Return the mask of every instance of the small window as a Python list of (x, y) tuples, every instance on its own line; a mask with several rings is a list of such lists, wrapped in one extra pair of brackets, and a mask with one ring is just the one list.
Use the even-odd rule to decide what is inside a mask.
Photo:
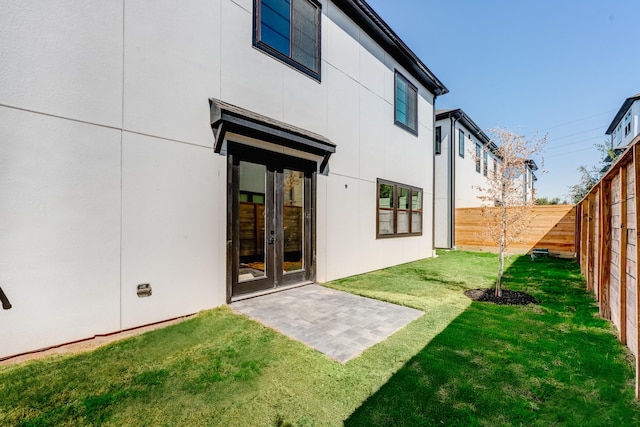
[(441, 128), (439, 125), (435, 130), (435, 145), (434, 150), (435, 148), (435, 154), (437, 155), (441, 154), (441, 146), (442, 142), (441, 139), (442, 137), (441, 132)]
[(480, 173), (481, 169), (481, 145), (477, 142), (475, 145), (475, 160), (476, 172)]
[(483, 155), (483, 175), (486, 176), (488, 175), (488, 151), (486, 150), (484, 150)]
[(493, 161), (493, 173), (494, 177), (497, 176), (497, 168), (498, 164), (497, 159), (494, 158)]
[(458, 140), (459, 146), (459, 156), (463, 158), (464, 158), (465, 142), (465, 135), (463, 130), (461, 129), (459, 129), (459, 136)]
[(423, 208), (422, 197), (422, 189), (405, 185), (382, 180), (378, 180), (377, 215), (377, 238), (396, 237), (401, 236), (422, 235), (422, 212)]
[(254, 46), (264, 51), (303, 72), (315, 78), (320, 81), (320, 17), (321, 5), (315, 0), (255, 0), (254, 17)]
[(395, 117), (394, 119), (396, 124), (408, 130), (412, 133), (416, 135), (418, 134), (417, 120), (417, 88), (413, 85), (405, 78), (401, 74), (396, 71), (395, 76)]

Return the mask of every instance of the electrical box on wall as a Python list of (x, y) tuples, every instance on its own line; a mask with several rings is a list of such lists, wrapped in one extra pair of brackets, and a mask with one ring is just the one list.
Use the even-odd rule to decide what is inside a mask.
[(147, 283), (148, 284), (141, 284), (137, 285), (137, 296), (140, 297), (150, 297), (152, 294), (152, 290), (151, 285)]

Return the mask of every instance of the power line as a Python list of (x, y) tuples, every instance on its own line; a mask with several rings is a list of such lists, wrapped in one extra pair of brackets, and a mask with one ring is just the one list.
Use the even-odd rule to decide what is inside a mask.
[(593, 147), (587, 147), (577, 150), (575, 150), (559, 154), (557, 154), (550, 156), (544, 156), (545, 160), (547, 159), (559, 157), (566, 155), (580, 152), (584, 152), (588, 150), (595, 148)]
[(543, 130), (543, 132), (560, 127), (561, 127), (583, 121), (591, 118), (600, 116), (606, 114), (610, 114), (615, 111), (617, 110), (614, 109), (603, 112), (595, 114), (571, 121), (552, 126)]
[(597, 135), (592, 137), (580, 139), (581, 140), (570, 142), (565, 144), (553, 145), (552, 147), (548, 147), (547, 150), (550, 150), (558, 148), (566, 147), (572, 145), (583, 143), (586, 141), (589, 141), (602, 138), (602, 136), (601, 135)]
[(595, 128), (566, 135), (551, 139), (548, 142), (566, 138), (582, 134), (605, 128), (605, 126), (601, 126), (596, 128)]

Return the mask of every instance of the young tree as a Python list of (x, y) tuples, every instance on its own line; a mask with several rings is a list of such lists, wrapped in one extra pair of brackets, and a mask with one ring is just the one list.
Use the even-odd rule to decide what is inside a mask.
[(502, 296), (502, 279), (504, 267), (504, 257), (506, 250), (511, 243), (516, 241), (527, 225), (525, 219), (530, 211), (534, 197), (525, 197), (524, 179), (527, 168), (534, 156), (541, 154), (547, 141), (547, 135), (540, 138), (536, 137), (529, 140), (523, 136), (501, 128), (488, 130), (498, 147), (495, 153), (499, 160), (497, 170), (487, 175), (487, 184), (475, 187), (481, 192), (479, 197), (484, 203), (483, 216), (488, 219), (485, 229), (486, 236), (496, 243), (499, 249), (499, 264), (496, 285), (496, 296)]

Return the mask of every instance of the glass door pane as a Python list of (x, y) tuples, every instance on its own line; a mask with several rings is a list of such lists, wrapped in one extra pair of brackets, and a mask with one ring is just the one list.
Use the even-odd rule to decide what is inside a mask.
[(304, 238), (305, 232), (304, 228), (305, 200), (305, 178), (303, 172), (284, 169), (283, 174), (283, 233), (284, 239), (283, 246), (283, 272), (286, 273), (303, 270), (305, 268), (304, 261)]
[(265, 206), (266, 182), (267, 171), (266, 166), (247, 162), (240, 162), (239, 197), (239, 260), (238, 283), (266, 277), (266, 244), (268, 240), (266, 237), (265, 218), (266, 213)]

